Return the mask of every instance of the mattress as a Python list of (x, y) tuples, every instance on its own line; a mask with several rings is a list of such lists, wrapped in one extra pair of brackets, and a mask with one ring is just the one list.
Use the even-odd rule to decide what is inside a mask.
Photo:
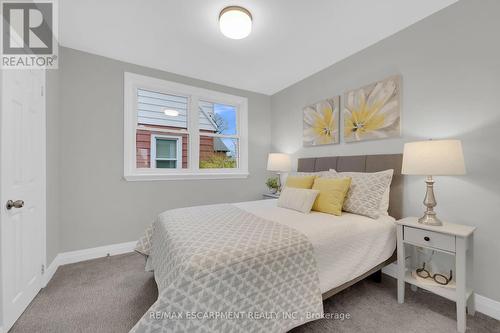
[(319, 275), (321, 292), (324, 293), (358, 277), (391, 257), (396, 248), (396, 232), (395, 219), (387, 215), (374, 219), (354, 214), (343, 213), (341, 217), (318, 212), (313, 212), (306, 214), (283, 208), (277, 206), (277, 200), (260, 200), (233, 204), (236, 206), (259, 217), (292, 227), (305, 235), (312, 244)]

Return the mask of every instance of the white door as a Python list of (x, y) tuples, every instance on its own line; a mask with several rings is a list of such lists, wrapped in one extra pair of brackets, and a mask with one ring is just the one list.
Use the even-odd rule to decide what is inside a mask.
[(42, 265), (45, 261), (45, 99), (44, 95), (45, 83), (45, 70), (1, 70), (0, 149), (0, 198), (1, 267), (2, 289), (2, 319), (4, 332), (8, 330), (26, 308), (41, 288)]

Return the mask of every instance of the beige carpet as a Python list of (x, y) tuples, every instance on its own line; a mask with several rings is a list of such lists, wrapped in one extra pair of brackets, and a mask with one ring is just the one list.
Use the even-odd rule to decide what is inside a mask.
[[(104, 333), (127, 332), (157, 298), (157, 289), (151, 273), (144, 272), (144, 258), (137, 254), (132, 253), (111, 257), (98, 259), (60, 267), (46, 288), (41, 291), (11, 330), (12, 333), (41, 332), (60, 333), (83, 332)], [(325, 302), (325, 312), (344, 316), (349, 314), (351, 319), (322, 319), (307, 324), (293, 330), (294, 333), (303, 332), (404, 332), (427, 333), (456, 332), (455, 312), (454, 303), (420, 290), (415, 293), (408, 289), (406, 304), (398, 305), (396, 298), (396, 284), (394, 279), (384, 275), (382, 283), (378, 284), (368, 280), (363, 281), (333, 297)], [(478, 313), (474, 317), (468, 316), (467, 326), (469, 332), (500, 332), (500, 322)]]

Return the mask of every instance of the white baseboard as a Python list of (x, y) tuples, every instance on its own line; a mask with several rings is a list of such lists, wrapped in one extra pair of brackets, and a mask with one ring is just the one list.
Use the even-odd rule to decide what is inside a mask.
[(81, 250), (59, 253), (53, 261), (47, 267), (43, 276), (43, 287), (45, 287), (52, 278), (59, 266), (94, 259), (111, 255), (115, 255), (133, 252), (138, 241), (132, 241), (123, 243), (122, 243)]
[(52, 278), (56, 271), (59, 266), (57, 258), (57, 255), (52, 262), (45, 268), (45, 271), (43, 275), (42, 276), (42, 288), (45, 288), (48, 283)]
[(391, 263), (383, 268), (382, 271), (383, 273), (388, 275), (392, 277), (397, 279), (397, 267), (396, 263)]
[(116, 255), (131, 252), (133, 251), (137, 243), (136, 241), (129, 242), (116, 244), (87, 249), (68, 252), (61, 253), (57, 255), (58, 264), (62, 265), (84, 261), (102, 257), (109, 255)]
[(500, 320), (500, 302), (490, 299), (481, 295), (475, 294), (476, 311), (480, 312), (490, 317)]
[[(474, 295), (475, 299), (476, 311), (484, 314), (495, 319), (500, 320), (500, 302), (496, 301), (475, 293)], [(394, 278), (397, 278), (397, 265), (394, 263), (392, 263), (383, 268), (382, 272)]]

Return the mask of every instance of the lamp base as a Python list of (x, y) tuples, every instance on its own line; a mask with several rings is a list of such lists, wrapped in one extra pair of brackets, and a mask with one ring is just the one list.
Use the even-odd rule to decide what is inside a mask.
[(280, 195), (281, 193), (282, 188), (281, 183), (281, 173), (279, 172), (277, 172), (277, 187), (278, 185), (277, 192), (274, 194)]
[(433, 188), (434, 181), (431, 175), (426, 178), (426, 195), (423, 203), (427, 208), (424, 214), (424, 216), (419, 219), (418, 222), (419, 223), (427, 225), (439, 226), (443, 225), (442, 221), (437, 218), (434, 208), (437, 204), (434, 194)]
[(418, 219), (418, 223), (428, 225), (439, 226), (443, 225), (442, 221), (434, 214), (435, 215), (425, 213), (422, 217)]

